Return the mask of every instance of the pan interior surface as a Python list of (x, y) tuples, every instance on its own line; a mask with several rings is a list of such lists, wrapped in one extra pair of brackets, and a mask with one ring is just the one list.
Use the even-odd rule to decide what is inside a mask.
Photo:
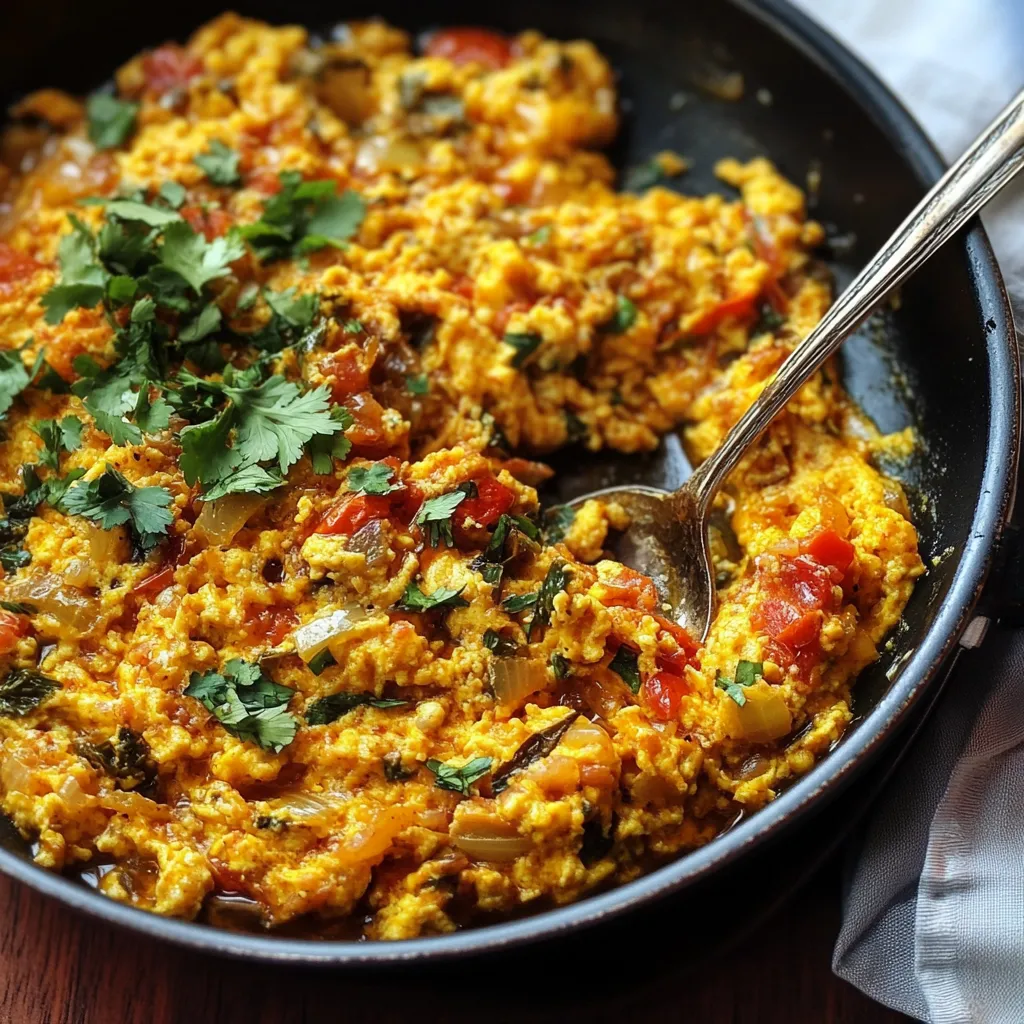
[[(907, 485), (927, 573), (918, 583), (901, 623), (875, 665), (861, 675), (855, 691), (856, 722), (837, 751), (777, 801), (716, 842), (626, 887), (549, 914), (448, 937), (383, 945), (320, 943), (238, 935), (143, 914), (32, 867), (16, 837), (1, 835), (0, 867), (59, 898), (149, 933), (238, 955), (310, 962), (388, 962), (450, 956), (563, 931), (697, 881), (810, 804), (827, 780), (857, 767), (874, 753), (950, 651), (981, 588), (996, 536), (1007, 514), (1017, 450), (1016, 352), (997, 270), (980, 229), (964, 241), (949, 246), (920, 271), (899, 297), (844, 346), (841, 359), (846, 388), (883, 433), (913, 426), (920, 444), (906, 463), (883, 467)], [(290, 5), (287, 19), (318, 28), (339, 20), (378, 16), (415, 32), (446, 24), (485, 24), (508, 31), (536, 28), (553, 37), (592, 39), (618, 70), (624, 123), (611, 155), (621, 170), (644, 162), (660, 150), (673, 149), (692, 160), (692, 168), (674, 187), (694, 193), (729, 190), (711, 172), (717, 158), (768, 156), (791, 181), (810, 189), (810, 215), (825, 226), (830, 240), (822, 253), (840, 288), (880, 245), (923, 193), (924, 184), (940, 167), (926, 140), (876, 81), (790, 9), (771, 3), (751, 8), (708, 0), (679, 7), (654, 0), (553, 4), (527, 0), (507, 9), (488, 9), (455, 0), (414, 6), (389, 0), (338, 7), (313, 1)], [(108, 0), (102, 11), (65, 0), (51, 0), (10, 10), (0, 47), (0, 95), (6, 103), (35, 88), (52, 85), (85, 93), (140, 48), (187, 35), (220, 8), (186, 0), (146, 17), (125, 0)], [(672, 486), (682, 470), (678, 460), (656, 456), (641, 465), (642, 482)], [(740, 100), (717, 98), (708, 84), (738, 71), (745, 86)], [(281, 5), (253, 0), (240, 13), (282, 22)]]

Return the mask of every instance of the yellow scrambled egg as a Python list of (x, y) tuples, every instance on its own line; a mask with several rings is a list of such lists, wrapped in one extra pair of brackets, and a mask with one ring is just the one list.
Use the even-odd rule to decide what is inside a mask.
[(643, 194), (617, 193), (602, 149), (618, 130), (612, 70), (591, 44), (457, 30), (436, 34), (418, 55), (405, 33), (377, 22), (344, 25), (329, 42), (226, 14), (198, 31), (186, 47), (162, 46), (119, 69), (113, 92), (87, 102), (46, 90), (19, 103), (0, 147), (0, 397), (5, 405), (0, 481), (4, 495), (0, 710), (2, 810), (33, 843), (38, 864), (89, 875), (106, 895), (162, 914), (220, 920), (226, 895), (261, 926), (345, 927), (382, 940), (440, 933), (498, 914), (568, 902), (702, 844), (812, 766), (841, 736), (850, 718), (850, 684), (897, 621), (922, 566), (901, 488), (871, 465), (876, 444), (829, 367), (810, 381), (737, 470), (719, 504), (719, 614), (700, 648), (666, 617), (650, 581), (605, 556), (609, 533), (627, 527), (622, 509), (591, 502), (576, 513), (540, 507), (551, 450), (645, 452), (678, 427), (694, 460), (706, 457), (828, 305), (830, 288), (810, 254), (822, 231), (805, 217), (803, 195), (764, 159), (717, 168), (739, 198), (682, 196), (658, 184), (686, 163), (659, 156)]

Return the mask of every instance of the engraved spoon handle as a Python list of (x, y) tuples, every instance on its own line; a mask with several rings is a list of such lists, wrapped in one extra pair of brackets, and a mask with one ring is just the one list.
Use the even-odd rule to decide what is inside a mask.
[(684, 486), (703, 519), (718, 489), (751, 446), (806, 381), (826, 361), (892, 290), (904, 281), (986, 203), (1024, 166), (1024, 93), (1023, 89), (954, 165), (942, 177), (825, 314), (821, 321), (787, 358), (776, 375), (731, 430), (716, 451), (695, 472)]

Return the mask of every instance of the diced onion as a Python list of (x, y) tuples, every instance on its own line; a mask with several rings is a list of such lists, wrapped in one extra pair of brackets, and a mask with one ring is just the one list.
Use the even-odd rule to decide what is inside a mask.
[(756, 684), (743, 688), (745, 702), (741, 707), (729, 698), (722, 701), (722, 719), (725, 730), (730, 737), (756, 743), (770, 742), (788, 734), (792, 727), (792, 717), (783, 694), (760, 679)]
[(270, 813), (275, 816), (283, 814), (292, 820), (310, 822), (338, 812), (350, 799), (346, 794), (297, 793), (274, 803)]
[(193, 531), (209, 545), (223, 545), (229, 543), (252, 515), (270, 501), (267, 494), (230, 494), (211, 502), (206, 502), (195, 523)]
[(66, 585), (60, 577), (48, 573), (28, 575), (19, 575), (4, 583), (2, 590), (3, 600), (34, 605), (40, 612), (52, 615), (64, 625), (79, 631), (86, 631), (94, 625), (98, 617), (99, 609), (97, 602), (74, 587)]
[(8, 752), (3, 758), (0, 768), (0, 779), (6, 791), (27, 794), (31, 792), (32, 773), (30, 767), (17, 756)]
[(129, 554), (127, 547), (127, 534), (124, 526), (118, 526), (110, 530), (106, 530), (90, 524), (86, 528), (86, 536), (89, 546), (89, 555), (94, 565), (102, 566), (125, 561)]
[(57, 794), (70, 812), (74, 812), (88, 805), (90, 798), (82, 790), (77, 780), (73, 775), (69, 775), (63, 781), (58, 789)]
[(497, 701), (504, 706), (510, 709), (516, 708), (530, 695), (543, 689), (547, 682), (547, 672), (544, 663), (535, 658), (513, 657), (493, 659), (490, 668), (490, 681), (492, 690)]
[(479, 812), (459, 815), (450, 832), (453, 844), (475, 860), (498, 862), (509, 862), (530, 852), (534, 844), (528, 837), (520, 836), (512, 825), (494, 815)]
[(425, 162), (422, 149), (413, 141), (406, 139), (391, 139), (381, 136), (375, 136), (366, 140), (360, 145), (356, 158), (356, 168), (371, 174), (381, 171), (393, 171), (414, 170), (420, 168)]
[(342, 608), (312, 620), (297, 629), (294, 634), (296, 651), (304, 662), (308, 662), (330, 644), (360, 623), (371, 617), (369, 613), (356, 603), (349, 603)]
[(340, 62), (333, 65), (329, 63), (320, 74), (317, 89), (318, 98), (342, 120), (352, 127), (362, 124), (373, 111), (373, 96), (370, 71), (366, 65), (358, 62)]
[(383, 535), (381, 520), (374, 519), (364, 525), (350, 538), (346, 546), (346, 550), (365, 555), (366, 565), (371, 568), (383, 564), (389, 560), (389, 551), (387, 542)]

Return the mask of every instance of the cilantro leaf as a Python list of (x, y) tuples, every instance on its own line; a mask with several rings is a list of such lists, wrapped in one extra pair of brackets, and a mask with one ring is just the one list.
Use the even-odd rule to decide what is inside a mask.
[(553, 602), (558, 593), (566, 589), (571, 578), (571, 574), (566, 570), (564, 562), (555, 560), (550, 566), (538, 593), (536, 609), (527, 629), (527, 642), (532, 642), (534, 632), (538, 626), (549, 624), (553, 608)]
[(312, 251), (331, 245), (338, 245), (348, 240), (359, 230), (366, 213), (366, 202), (361, 195), (351, 190), (346, 190), (341, 196), (331, 195), (318, 203), (305, 228), (305, 235), (299, 242), (298, 248), (300, 252)]
[(274, 469), (266, 469), (257, 465), (246, 465), (239, 468), (204, 489), (202, 497), (209, 502), (232, 493), (268, 493), (284, 485), (283, 476)]
[(298, 720), (286, 710), (294, 691), (275, 682), (264, 673), (261, 666), (248, 663), (240, 659), (231, 659), (220, 672), (192, 673), (184, 694), (200, 701), (224, 726), (227, 731), (243, 740), (254, 742), (264, 749), (279, 752), (293, 740), (298, 728)]
[(352, 442), (342, 433), (354, 422), (351, 414), (344, 406), (334, 406), (331, 410), (331, 417), (340, 424), (341, 430), (333, 435), (316, 435), (307, 442), (307, 450), (310, 456), (313, 471), (321, 476), (334, 472), (334, 459), (344, 460), (352, 449)]
[(173, 515), (167, 510), (173, 498), (165, 488), (156, 486), (136, 488), (118, 471), (108, 465), (101, 476), (87, 483), (80, 483), (68, 489), (63, 499), (63, 505), (69, 514), (83, 516), (108, 531), (121, 524), (129, 524), (141, 548), (147, 552), (157, 544), (173, 520)]
[(628, 298), (619, 294), (616, 298), (616, 311), (612, 318), (604, 327), (607, 332), (613, 334), (622, 334), (629, 330), (637, 320), (637, 310), (635, 304)]
[(575, 510), (569, 505), (558, 505), (550, 508), (545, 511), (543, 519), (543, 533), (545, 544), (553, 545), (562, 541), (575, 520)]
[(58, 258), (61, 270), (60, 282), (43, 295), (40, 302), (45, 310), (44, 320), (50, 324), (59, 324), (72, 309), (79, 307), (91, 308), (102, 300), (109, 275), (96, 259), (92, 235), (82, 222), (72, 215), (68, 215), (72, 225), (72, 231), (62, 236), (58, 248)]
[(402, 599), (394, 606), (400, 610), (424, 612), (440, 608), (459, 608), (468, 606), (468, 602), (460, 596), (465, 587), (456, 590), (444, 587), (440, 587), (429, 595), (425, 595), (416, 583), (412, 582), (407, 587)]
[(0, 717), (23, 717), (31, 712), (52, 695), (60, 686), (59, 682), (32, 670), (17, 668), (11, 670), (0, 685)]
[(181, 329), (178, 334), (178, 341), (184, 344), (197, 342), (205, 338), (214, 332), (220, 327), (222, 320), (221, 311), (215, 303), (211, 302), (202, 308), (198, 315)]
[(742, 707), (746, 702), (746, 697), (742, 686), (730, 679), (723, 677), (719, 674), (716, 674), (715, 685), (718, 688), (724, 690), (727, 694), (737, 705)]
[(452, 532), (452, 514), (467, 496), (466, 490), (458, 489), (425, 501), (413, 520), (418, 525), (424, 525), (427, 543), (432, 547), (438, 547), (442, 540), (448, 548), (455, 544)]
[(119, 100), (114, 96), (98, 93), (89, 97), (86, 106), (89, 139), (100, 149), (114, 148), (122, 144), (134, 130), (136, 117), (139, 108), (138, 104)]
[(0, 418), (9, 410), (15, 399), (30, 383), (30, 374), (24, 364), (19, 351), (15, 350), (0, 351)]
[(229, 187), (241, 184), (239, 169), (240, 154), (234, 151), (218, 140), (212, 140), (207, 152), (196, 155), (194, 161), (205, 173), (209, 181), (215, 185)]
[(555, 651), (550, 655), (549, 662), (556, 680), (563, 680), (571, 673), (571, 666), (569, 661), (559, 652)]
[(516, 368), (520, 368), (542, 343), (543, 339), (540, 335), (533, 333), (506, 333), (503, 338), (503, 342), (513, 348), (515, 351), (510, 364)]
[(182, 216), (175, 211), (165, 209), (134, 200), (108, 200), (103, 203), (108, 217), (113, 216), (122, 220), (139, 222), (151, 227), (161, 227), (178, 222), (182, 222)]
[(349, 470), (346, 480), (348, 488), (353, 492), (382, 496), (397, 490), (401, 485), (390, 482), (394, 474), (394, 470), (383, 462), (377, 462), (368, 467), (358, 466)]
[(476, 757), (460, 768), (436, 759), (428, 759), (424, 766), (435, 775), (435, 787), (469, 796), (469, 786), (491, 771), (493, 761), (491, 757)]
[(315, 700), (306, 711), (306, 719), (309, 725), (329, 724), (355, 708), (363, 705), (383, 709), (406, 706), (408, 702), (400, 699), (377, 698), (372, 693), (336, 693)]
[(540, 596), (539, 591), (535, 591), (522, 594), (511, 595), (505, 598), (502, 602), (502, 609), (513, 614), (523, 611), (536, 605)]
[(142, 387), (138, 394), (138, 398), (134, 411), (134, 419), (137, 426), (146, 434), (157, 434), (169, 427), (171, 408), (167, 401), (160, 397), (151, 400), (148, 385)]
[(756, 681), (757, 677), (763, 675), (763, 663), (744, 660), (740, 660), (737, 665), (735, 676), (735, 682), (742, 686), (750, 686)]
[(175, 181), (166, 181), (159, 187), (159, 195), (171, 208), (177, 210), (184, 204), (187, 194), (187, 190), (179, 183)]
[(167, 224), (163, 232), (163, 241), (158, 249), (161, 265), (179, 275), (200, 295), (204, 284), (230, 273), (229, 264), (244, 255), (244, 247), (236, 235), (231, 234), (208, 241), (202, 234), (195, 232), (186, 221)]
[(420, 374), (406, 377), (406, 387), (409, 393), (417, 395), (425, 395), (429, 393), (429, 379), (427, 374)]
[(82, 422), (77, 417), (68, 416), (59, 421), (49, 419), (36, 422), (32, 428), (44, 442), (44, 450), (40, 457), (43, 464), (55, 470), (59, 470), (59, 456), (62, 451), (75, 451), (81, 446)]
[(633, 693), (638, 693), (641, 683), (637, 653), (626, 646), (621, 645), (607, 668), (619, 675)]
[(306, 667), (315, 675), (320, 676), (326, 668), (338, 663), (328, 648), (325, 648), (310, 659)]

